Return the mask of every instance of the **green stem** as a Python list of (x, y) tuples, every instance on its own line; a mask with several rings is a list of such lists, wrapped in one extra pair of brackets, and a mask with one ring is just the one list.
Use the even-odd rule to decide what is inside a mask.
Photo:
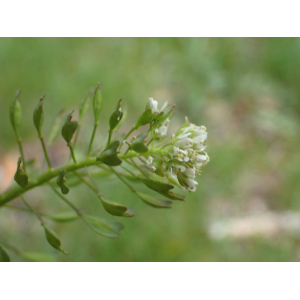
[(77, 164), (77, 163), (74, 152), (73, 147), (71, 143), (68, 143), (68, 146), (70, 150), (72, 158), (75, 164)]
[(40, 139), (44, 153), (47, 163), (49, 170), (53, 169), (51, 167), (51, 166), (49, 158), (46, 147), (44, 141), (43, 137), (41, 135)]
[(117, 171), (110, 167), (111, 171), (114, 173), (115, 173), (116, 176), (125, 184), (130, 188), (132, 192), (136, 193), (136, 189), (132, 186), (125, 180), (122, 178), (122, 177)]
[(118, 151), (120, 151), (123, 145), (123, 141), (125, 141), (130, 135), (135, 129), (136, 131), (136, 127), (134, 126), (128, 133), (124, 138), (121, 143), (119, 147)]
[(26, 200), (24, 196), (22, 194), (21, 198), (24, 203), (29, 210), (36, 215), (36, 217), (40, 220), (42, 227), (45, 223), (41, 216), (36, 212), (35, 211)]
[(23, 167), (25, 174), (26, 172), (26, 166), (24, 154), (21, 140), (22, 139), (18, 138), (17, 141), (19, 148), (20, 153), (23, 160)]
[(88, 158), (90, 154), (92, 146), (95, 136), (96, 131), (97, 129), (98, 123), (95, 123), (94, 126), (92, 136), (90, 141), (88, 150), (87, 157)]
[[(68, 172), (72, 172), (81, 169), (85, 167), (100, 165), (102, 162), (96, 161), (96, 157), (91, 157), (83, 160), (77, 163), (78, 164), (68, 163), (51, 170), (49, 170), (37, 177), (32, 179), (26, 187), (27, 188), (23, 189), (19, 186), (14, 186), (12, 187), (1, 195), (0, 196), (0, 207), (4, 205), (17, 197), (34, 188), (42, 185), (57, 177), (59, 173), (59, 169), (64, 168)], [(122, 160), (134, 157), (141, 155), (132, 151), (130, 151), (126, 154), (120, 154), (119, 157)]]
[(75, 136), (73, 143), (73, 149), (74, 149), (77, 142), (77, 140), (78, 138), (81, 125), (81, 123), (78, 123), (78, 125)]
[(92, 185), (87, 181), (77, 172), (73, 172), (77, 177), (91, 189), (96, 193), (98, 194), (98, 190)]
[(77, 215), (81, 217), (82, 213), (76, 206), (71, 203), (73, 202), (71, 202), (58, 191), (52, 186), (49, 183), (49, 185), (54, 192), (68, 205), (77, 213)]

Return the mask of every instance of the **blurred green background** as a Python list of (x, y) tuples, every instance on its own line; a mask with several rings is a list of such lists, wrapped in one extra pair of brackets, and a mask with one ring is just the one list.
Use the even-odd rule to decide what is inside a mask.
[[(0, 208), (0, 239), (24, 251), (41, 251), (53, 254), (56, 261), (296, 261), (300, 259), (300, 185), (299, 132), (300, 94), (300, 39), (296, 38), (0, 38), (0, 157), (2, 189), (16, 167), (17, 149), (8, 116), (9, 105), (18, 87), (22, 90), (20, 100), (23, 112), (22, 134), (26, 157), (43, 157), (32, 121), (32, 112), (40, 97), (46, 93), (44, 137), (56, 113), (62, 106), (67, 109), (76, 108), (89, 89), (102, 80), (104, 104), (95, 145), (108, 131), (108, 117), (121, 97), (128, 106), (128, 117), (119, 131), (126, 132), (141, 113), (148, 98), (153, 97), (162, 105), (164, 101), (175, 102), (176, 114), (170, 126), (175, 131), (184, 121), (185, 116), (198, 125), (206, 125), (208, 132), (208, 152), (211, 162), (205, 167), (196, 192), (187, 194), (185, 202), (176, 201), (171, 209), (155, 209), (144, 204), (117, 180), (108, 181), (98, 180), (99, 187), (108, 198), (135, 207), (135, 217), (120, 220), (126, 225), (119, 239), (112, 240), (96, 235), (80, 221), (64, 224), (48, 222), (61, 238), (63, 248), (70, 252), (68, 256), (58, 253), (46, 243), (42, 229), (33, 215), (5, 208)], [(39, 212), (65, 211), (69, 209), (45, 186), (27, 194), (28, 199)], [(85, 187), (72, 188), (68, 198), (88, 212), (101, 216), (107, 216), (96, 196)], [(67, 155), (66, 146), (60, 138), (49, 150), (54, 165)], [(79, 149), (86, 143), (92, 130), (92, 112), (84, 123)], [(16, 199), (10, 205), (22, 207), (20, 200)], [(20, 257), (10, 252), (13, 260), (20, 261)]]

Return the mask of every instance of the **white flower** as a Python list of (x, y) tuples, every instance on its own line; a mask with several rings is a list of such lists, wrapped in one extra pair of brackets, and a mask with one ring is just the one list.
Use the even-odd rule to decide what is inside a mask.
[(161, 125), (160, 127), (155, 129), (153, 132), (153, 139), (156, 140), (160, 140), (165, 138), (167, 134), (168, 127), (170, 122), (169, 118), (167, 118)]
[(149, 156), (147, 161), (145, 161), (147, 167), (151, 172), (155, 172), (156, 170), (156, 168), (152, 165), (154, 158), (151, 156)]
[(153, 114), (155, 113), (158, 113), (159, 112), (158, 109), (158, 103), (155, 99), (154, 101), (153, 98), (149, 98), (149, 99), (146, 105), (146, 110), (148, 109), (152, 109), (151, 110)]

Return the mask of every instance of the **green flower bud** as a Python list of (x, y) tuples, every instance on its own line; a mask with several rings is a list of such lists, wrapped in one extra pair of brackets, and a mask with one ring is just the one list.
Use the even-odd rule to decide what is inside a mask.
[(34, 124), (40, 138), (42, 137), (42, 135), (41, 131), (44, 119), (43, 105), (43, 101), (45, 97), (45, 94), (44, 96), (40, 98), (40, 100), (38, 104), (34, 110), (33, 117)]
[(118, 141), (114, 141), (95, 159), (98, 161), (100, 161), (109, 166), (117, 166), (121, 164), (122, 162), (123, 161), (119, 159), (117, 155), (117, 150), (119, 146), (120, 142)]
[(67, 115), (61, 132), (62, 136), (68, 144), (69, 143), (70, 143), (72, 139), (74, 134), (76, 131), (78, 127), (78, 122), (76, 121), (72, 121), (72, 115), (74, 111), (74, 109), (67, 114)]
[(121, 120), (123, 116), (123, 113), (121, 107), (121, 103), (122, 99), (120, 99), (116, 108), (116, 109), (111, 116), (109, 120), (110, 130), (111, 133), (114, 130)]
[(101, 92), (102, 87), (102, 83), (99, 83), (95, 91), (93, 101), (93, 107), (95, 120), (95, 124), (98, 124), (99, 122), (99, 118), (102, 107), (102, 90)]
[(15, 97), (10, 107), (10, 118), (11, 124), (15, 133), (18, 138), (19, 134), (19, 130), (21, 122), (21, 107), (19, 101), (20, 89), (16, 92)]
[(20, 157), (17, 164), (18, 164), (16, 173), (15, 174), (14, 179), (18, 185), (25, 189), (28, 184), (28, 177), (27, 175), (21, 167), (21, 164), (23, 160), (22, 157)]
[(141, 134), (135, 138), (134, 137), (130, 145), (130, 148), (134, 151), (138, 153), (144, 153), (148, 151), (148, 147), (145, 144), (145, 139), (147, 138), (148, 134), (149, 133), (143, 133)]

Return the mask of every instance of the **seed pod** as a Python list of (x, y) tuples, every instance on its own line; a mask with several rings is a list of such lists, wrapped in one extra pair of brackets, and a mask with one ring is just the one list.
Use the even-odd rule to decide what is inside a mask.
[(130, 209), (124, 206), (118, 204), (112, 203), (106, 200), (103, 196), (99, 196), (99, 198), (101, 201), (105, 210), (109, 213), (115, 216), (120, 216), (131, 217), (134, 215), (133, 210)]
[(67, 172), (66, 171), (66, 170), (62, 168), (59, 170), (59, 174), (57, 179), (57, 183), (58, 185), (61, 189), (62, 194), (68, 194), (69, 192), (69, 187), (65, 184), (66, 180), (64, 176), (65, 176)]
[(119, 146), (120, 142), (118, 141), (114, 141), (95, 159), (98, 161), (100, 161), (109, 166), (117, 166), (121, 164), (122, 162), (123, 161), (119, 159), (117, 155), (117, 150)]
[(109, 122), (110, 128), (110, 132), (112, 132), (114, 130), (121, 120), (123, 116), (123, 113), (121, 107), (121, 103), (122, 99), (120, 99), (116, 108), (116, 109), (111, 116)]
[(22, 157), (20, 157), (17, 164), (18, 164), (16, 173), (15, 174), (14, 179), (18, 185), (25, 189), (28, 184), (28, 177), (26, 173), (25, 173), (23, 169), (22, 171), (21, 164), (23, 160)]
[(86, 114), (89, 108), (90, 102), (93, 92), (93, 88), (90, 89), (90, 90), (84, 98), (81, 103), (79, 109), (79, 122), (80, 124), (83, 118)]
[(38, 104), (34, 110), (33, 117), (34, 124), (40, 138), (42, 137), (42, 135), (41, 131), (44, 119), (43, 102), (45, 95), (44, 96), (40, 98), (40, 100)]
[(10, 118), (11, 124), (15, 133), (18, 138), (19, 134), (19, 130), (21, 122), (21, 107), (19, 101), (20, 89), (16, 92), (15, 97), (10, 107)]
[(95, 124), (98, 124), (99, 122), (99, 118), (102, 107), (102, 90), (101, 92), (102, 87), (102, 83), (100, 82), (97, 87), (94, 94), (93, 103), (94, 116), (95, 120)]
[(141, 134), (132, 140), (130, 147), (133, 150), (138, 153), (144, 153), (148, 151), (148, 147), (145, 144), (145, 139), (147, 138), (148, 134), (149, 133), (143, 133)]
[(78, 122), (76, 121), (72, 121), (72, 115), (74, 111), (74, 109), (67, 114), (67, 115), (61, 132), (62, 136), (68, 144), (69, 143), (70, 143), (72, 139), (74, 134), (76, 131), (78, 126)]
[(54, 232), (50, 230), (44, 225), (43, 225), (45, 232), (46, 238), (50, 245), (54, 248), (60, 251), (65, 254), (69, 254), (60, 248), (61, 244), (61, 242)]
[(140, 117), (137, 122), (135, 126), (135, 129), (137, 129), (142, 126), (147, 124), (151, 123), (152, 119), (153, 120), (155, 116), (155, 113), (154, 115), (151, 109), (146, 109)]
[(136, 192), (137, 196), (144, 202), (149, 205), (156, 208), (171, 208), (172, 201), (170, 200), (165, 200), (157, 199), (146, 194), (138, 192)]

